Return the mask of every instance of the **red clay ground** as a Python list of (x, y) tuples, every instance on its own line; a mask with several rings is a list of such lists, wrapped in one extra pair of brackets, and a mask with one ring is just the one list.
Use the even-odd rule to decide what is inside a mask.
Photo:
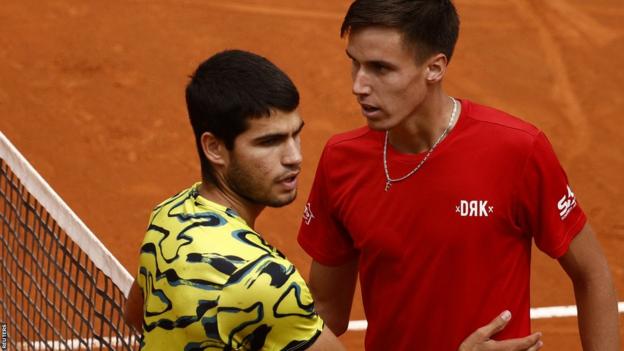
[[(137, 253), (151, 206), (199, 179), (199, 167), (185, 111), (183, 92), (188, 76), (199, 62), (222, 48), (242, 48), (265, 55), (289, 73), (299, 87), (302, 97), (301, 113), (306, 121), (304, 144), (305, 161), (298, 201), (283, 210), (267, 210), (259, 222), (259, 230), (307, 273), (309, 259), (296, 244), (295, 233), (322, 146), (330, 134), (358, 126), (363, 123), (350, 92), (349, 62), (344, 56), (344, 44), (337, 32), (348, 1), (260, 0), (215, 1), (203, 0), (138, 0), (87, 2), (76, 0), (8, 0), (0, 8), (0, 130), (7, 135), (78, 214), (130, 271), (135, 273)], [(608, 257), (620, 296), (624, 296), (624, 184), (621, 175), (624, 170), (624, 129), (622, 125), (624, 73), (617, 65), (624, 61), (624, 7), (620, 0), (517, 0), (457, 0), (464, 26), (445, 86), (451, 94), (498, 107), (529, 120), (544, 130), (549, 136), (596, 231)], [(571, 284), (556, 263), (539, 252), (534, 258), (532, 306), (566, 305), (574, 303)], [(535, 321), (534, 329), (543, 331), (547, 350), (581, 350), (574, 318)], [(363, 333), (353, 332), (342, 337), (351, 350), (361, 350)], [(361, 305), (356, 303), (352, 318), (363, 319)]]

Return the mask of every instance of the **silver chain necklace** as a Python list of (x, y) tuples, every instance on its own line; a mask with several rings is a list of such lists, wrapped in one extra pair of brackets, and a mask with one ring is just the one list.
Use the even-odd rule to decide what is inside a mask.
[(438, 144), (448, 133), (456, 117), (458, 106), (458, 101), (451, 97), (453, 104), (453, 109), (449, 120), (449, 124), (444, 131), (438, 138), (434, 143), (425, 156), (415, 168), (411, 171), (405, 175), (399, 178), (391, 178), (389, 174), (387, 162), (387, 149), (389, 133), (387, 130), (385, 133), (385, 137), (383, 153), (383, 164), (386, 178), (385, 189), (386, 193), (391, 188), (392, 183), (401, 181), (406, 179), (418, 171), (427, 160)]

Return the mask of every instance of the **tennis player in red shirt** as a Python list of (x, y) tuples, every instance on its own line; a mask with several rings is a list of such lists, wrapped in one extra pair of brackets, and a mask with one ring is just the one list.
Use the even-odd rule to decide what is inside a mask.
[(612, 279), (604, 255), (548, 139), (539, 129), (504, 112), (474, 102), (449, 96), (442, 84), (458, 36), (459, 20), (451, 0), (357, 0), (349, 7), (340, 32), (349, 38), (346, 53), (352, 62), (353, 91), (368, 125), (333, 137), (323, 151), (299, 233), (299, 243), (314, 258), (309, 282), (320, 314), (336, 335), (342, 334), (347, 326), (358, 273), (368, 325), (365, 344), (367, 350), (475, 350), (461, 340), (507, 308), (514, 317), (495, 339), (518, 339), (530, 334), (530, 262), (532, 241), (544, 252), (557, 260), (572, 280), (579, 312), (579, 328), (584, 350), (620, 351), (617, 305)]

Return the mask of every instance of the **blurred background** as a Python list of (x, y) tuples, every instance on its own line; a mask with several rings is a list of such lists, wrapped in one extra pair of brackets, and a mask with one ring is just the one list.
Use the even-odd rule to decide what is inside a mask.
[[(258, 221), (258, 231), (280, 249), (307, 275), (310, 259), (296, 244), (297, 229), (322, 147), (331, 134), (364, 125), (350, 88), (350, 62), (344, 54), (345, 42), (338, 36), (341, 22), (350, 0), (236, 0), (232, 1), (190, 0), (121, 0), (97, 1), (65, 0), (7, 0), (0, 7), (0, 128), (131, 273), (136, 275), (138, 251), (152, 206), (200, 179), (199, 163), (185, 109), (184, 90), (188, 77), (200, 62), (222, 49), (240, 48), (264, 55), (288, 73), (301, 91), (301, 114), (306, 123), (303, 138), (304, 163), (298, 200), (284, 209), (266, 211)], [(460, 38), (446, 80), (446, 89), (452, 95), (499, 108), (531, 122), (546, 132), (567, 172), (580, 204), (588, 214), (608, 257), (620, 296), (624, 296), (624, 180), (624, 129), (622, 124), (624, 73), (618, 65), (624, 61), (624, 6), (620, 0), (516, 0), (456, 0), (462, 22)], [(532, 282), (532, 307), (574, 304), (572, 285), (557, 263), (535, 249)], [(581, 350), (575, 318), (535, 319), (532, 328), (543, 331), (547, 350)], [(363, 350), (363, 332), (350, 332), (342, 338), (350, 350)], [(358, 295), (351, 319), (365, 319)]]

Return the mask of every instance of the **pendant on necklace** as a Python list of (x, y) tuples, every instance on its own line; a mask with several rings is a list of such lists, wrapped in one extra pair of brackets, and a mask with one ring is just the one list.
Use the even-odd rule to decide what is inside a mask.
[(389, 190), (391, 186), (391, 182), (390, 181), (386, 181), (385, 190), (387, 193), (388, 191)]

